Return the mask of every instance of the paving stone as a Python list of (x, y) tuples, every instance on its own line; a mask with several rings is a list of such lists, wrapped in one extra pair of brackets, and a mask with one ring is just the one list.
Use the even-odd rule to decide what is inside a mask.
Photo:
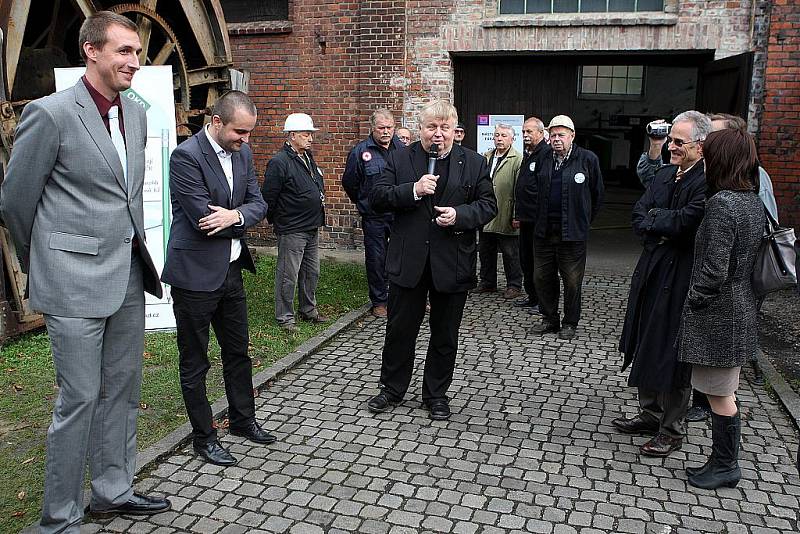
[(750, 370), (745, 368), (738, 394), (742, 409), (742, 481), (736, 489), (698, 490), (687, 485), (684, 468), (704, 462), (712, 444), (709, 425), (691, 425), (683, 448), (666, 459), (642, 459), (637, 450), (643, 438), (618, 434), (609, 423), (614, 417), (636, 413), (636, 391), (628, 387), (617, 346), (628, 294), (629, 274), (594, 271), (589, 265), (583, 288), (583, 316), (576, 338), (566, 343), (551, 335), (533, 337), (526, 330), (538, 319), (494, 294), (469, 294), (462, 324), (456, 369), (450, 392), (453, 417), (447, 422), (431, 422), (421, 407), (422, 362), (430, 333), (424, 321), (417, 342), (418, 360), (406, 400), (388, 413), (375, 415), (363, 409), (378, 380), (385, 323), (368, 315), (270, 383), (256, 398), (257, 416), (280, 440), (265, 448), (225, 435), (224, 440), (241, 463), (226, 469), (199, 461), (187, 446), (164, 458), (137, 482), (137, 489), (170, 495), (172, 511), (133, 521), (123, 517), (88, 517), (84, 532), (160, 533), (174, 532), (275, 533), (356, 532), (366, 534), (449, 532), (460, 534), (575, 533), (693, 534), (699, 532), (747, 534), (799, 532), (800, 481), (793, 464), (798, 441), (792, 423), (763, 388), (750, 385)]

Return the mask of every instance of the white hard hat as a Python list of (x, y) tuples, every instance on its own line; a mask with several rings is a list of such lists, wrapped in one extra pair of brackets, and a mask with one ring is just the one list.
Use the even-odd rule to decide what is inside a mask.
[(572, 119), (565, 115), (558, 115), (552, 118), (547, 128), (548, 130), (554, 127), (565, 127), (575, 132), (575, 127)]
[(308, 114), (302, 113), (291, 113), (285, 120), (284, 132), (313, 131), (317, 131), (318, 129), (314, 127), (313, 120)]

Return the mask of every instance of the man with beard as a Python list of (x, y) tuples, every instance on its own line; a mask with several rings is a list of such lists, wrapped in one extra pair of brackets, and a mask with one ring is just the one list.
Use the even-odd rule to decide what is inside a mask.
[(639, 413), (631, 418), (618, 417), (611, 422), (620, 432), (655, 436), (639, 448), (642, 455), (662, 457), (681, 448), (685, 432), (685, 418), (691, 390), (689, 381), (691, 366), (678, 362), (675, 344), (683, 305), (688, 291), (694, 253), (695, 234), (703, 216), (706, 190), (701, 144), (713, 128), (708, 117), (696, 111), (687, 111), (675, 117), (668, 142), (671, 164), (658, 169), (651, 184), (634, 207), (632, 221), (634, 230), (642, 239), (644, 249), (633, 274), (623, 331), (619, 347), (624, 356), (623, 370), (633, 363), (628, 385), (638, 387)]

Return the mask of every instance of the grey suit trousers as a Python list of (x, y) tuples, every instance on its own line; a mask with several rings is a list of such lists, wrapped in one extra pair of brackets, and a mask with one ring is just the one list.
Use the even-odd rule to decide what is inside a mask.
[(643, 419), (658, 423), (660, 432), (672, 438), (684, 438), (686, 434), (685, 417), (688, 409), (691, 392), (691, 387), (673, 389), (667, 392), (658, 392), (639, 387), (638, 392), (640, 407), (640, 414)]
[(144, 342), (144, 302), (142, 264), (135, 252), (132, 261), (126, 296), (121, 307), (112, 316), (101, 318), (79, 318), (44, 315), (50, 339), (59, 391), (54, 407), (52, 423), (47, 431), (47, 455), (42, 516), (40, 527), (42, 533), (79, 533), (83, 512), (83, 486), (87, 455), (91, 478), (91, 508), (96, 511), (111, 508), (126, 502), (131, 497), (136, 457), (136, 421), (139, 406)]

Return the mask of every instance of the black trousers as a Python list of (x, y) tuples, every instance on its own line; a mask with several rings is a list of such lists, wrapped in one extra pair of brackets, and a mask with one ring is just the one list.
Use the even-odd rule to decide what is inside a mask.
[(502, 253), (504, 270), (506, 277), (506, 287), (520, 289), (522, 285), (522, 275), (520, 267), (518, 237), (514, 235), (505, 235), (479, 230), (480, 283), (480, 287), (497, 288), (497, 256), (498, 250)]
[(416, 342), (421, 324), (425, 314), (426, 300), (430, 299), (430, 326), (431, 336), (426, 355), (422, 391), (422, 401), (447, 399), (447, 391), (452, 381), (458, 344), (458, 333), (468, 292), (450, 293), (439, 293), (432, 285), (429, 264), (419, 284), (412, 288), (405, 288), (390, 282), (389, 292), (387, 328), (382, 356), (381, 386), (388, 397), (398, 401), (405, 396), (413, 374)]
[(564, 288), (564, 310), (563, 325), (578, 326), (581, 313), (581, 289), (585, 272), (586, 252), (586, 241), (561, 241), (560, 229), (556, 228), (546, 234), (545, 238), (535, 238), (534, 249), (535, 258), (534, 279), (539, 302), (539, 308), (544, 320), (558, 326), (559, 320), (560, 275)]
[(187, 290), (173, 287), (171, 292), (176, 320), (179, 355), (180, 382), (184, 401), (194, 434), (194, 444), (202, 445), (216, 439), (211, 410), (206, 391), (206, 376), (210, 366), (208, 357), (209, 325), (213, 326), (214, 332), (221, 349), (221, 357), (226, 395), (229, 405), (229, 419), (231, 428), (243, 428), (255, 420), (251, 359), (248, 354), (248, 325), (247, 308), (240, 266), (237, 261), (230, 264), (226, 278), (218, 289), (208, 292)]
[(531, 222), (520, 222), (519, 245), (519, 257), (523, 278), (523, 286), (531, 304), (538, 304), (538, 298), (535, 287), (534, 278), (534, 235), (535, 223)]
[(364, 242), (366, 272), (369, 290), (369, 297), (373, 306), (386, 305), (388, 298), (387, 294), (388, 284), (385, 269), (385, 260), (392, 221), (388, 218), (370, 218), (362, 217), (362, 226)]

